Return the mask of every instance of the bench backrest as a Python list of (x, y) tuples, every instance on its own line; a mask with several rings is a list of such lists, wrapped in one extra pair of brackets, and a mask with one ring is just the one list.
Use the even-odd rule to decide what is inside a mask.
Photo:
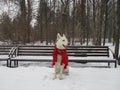
[(12, 48), (12, 46), (6, 45), (5, 46), (1, 45), (0, 46), (0, 55), (9, 55), (10, 51)]
[(30, 56), (48, 56), (52, 55), (53, 47), (54, 46), (19, 46), (18, 49), (17, 55), (21, 55)]
[[(72, 49), (74, 54), (75, 54), (75, 56), (84, 56), (82, 57), (89, 56), (104, 56), (109, 57), (109, 50), (108, 46), (71, 46)], [(75, 52), (76, 53), (74, 53), (74, 52)]]
[[(109, 57), (109, 50), (108, 46), (68, 46), (67, 50), (68, 56), (79, 56), (83, 57), (90, 56), (104, 56)], [(54, 46), (19, 46), (18, 49), (17, 55), (34, 56), (51, 56), (54, 48)]]

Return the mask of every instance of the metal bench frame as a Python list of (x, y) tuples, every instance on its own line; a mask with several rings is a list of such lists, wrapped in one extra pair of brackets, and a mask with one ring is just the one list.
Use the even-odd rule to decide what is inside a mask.
[[(10, 45), (0, 45), (0, 61), (6, 61), (7, 63), (6, 64), (8, 68), (10, 66), (9, 61), (10, 63), (11, 54), (13, 51), (14, 47)], [(4, 56), (4, 57), (3, 58), (3, 56)]]

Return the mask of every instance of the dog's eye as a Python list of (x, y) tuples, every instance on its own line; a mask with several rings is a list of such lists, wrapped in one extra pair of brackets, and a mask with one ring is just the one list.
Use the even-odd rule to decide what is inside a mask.
[(65, 41), (64, 39), (63, 42)]

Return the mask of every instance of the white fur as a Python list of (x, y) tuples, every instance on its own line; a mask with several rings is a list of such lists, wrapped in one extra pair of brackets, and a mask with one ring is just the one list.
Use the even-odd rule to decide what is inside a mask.
[[(69, 75), (69, 70), (68, 66), (65, 70), (64, 67), (66, 65), (61, 65), (61, 59), (62, 59), (61, 55), (58, 55), (57, 57), (57, 61), (54, 66), (55, 73), (53, 79), (56, 79), (57, 77), (57, 73), (59, 76), (60, 81), (62, 78), (63, 80), (63, 74), (68, 75)], [(65, 35), (64, 36), (64, 33), (62, 37), (58, 32), (57, 37), (56, 47), (59, 49), (66, 49), (67, 44), (68, 46), (68, 41)]]

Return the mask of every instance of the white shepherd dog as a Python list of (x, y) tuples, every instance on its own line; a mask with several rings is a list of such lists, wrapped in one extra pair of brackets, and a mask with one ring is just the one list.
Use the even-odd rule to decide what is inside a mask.
[(64, 36), (64, 33), (62, 37), (58, 32), (57, 37), (57, 41), (54, 48), (53, 54), (53, 58), (52, 65), (54, 68), (55, 73), (53, 79), (56, 79), (58, 74), (60, 76), (58, 76), (60, 80), (63, 79), (63, 73), (65, 75), (69, 75), (68, 61), (68, 57), (66, 49), (67, 44), (68, 46), (68, 41), (65, 35)]

